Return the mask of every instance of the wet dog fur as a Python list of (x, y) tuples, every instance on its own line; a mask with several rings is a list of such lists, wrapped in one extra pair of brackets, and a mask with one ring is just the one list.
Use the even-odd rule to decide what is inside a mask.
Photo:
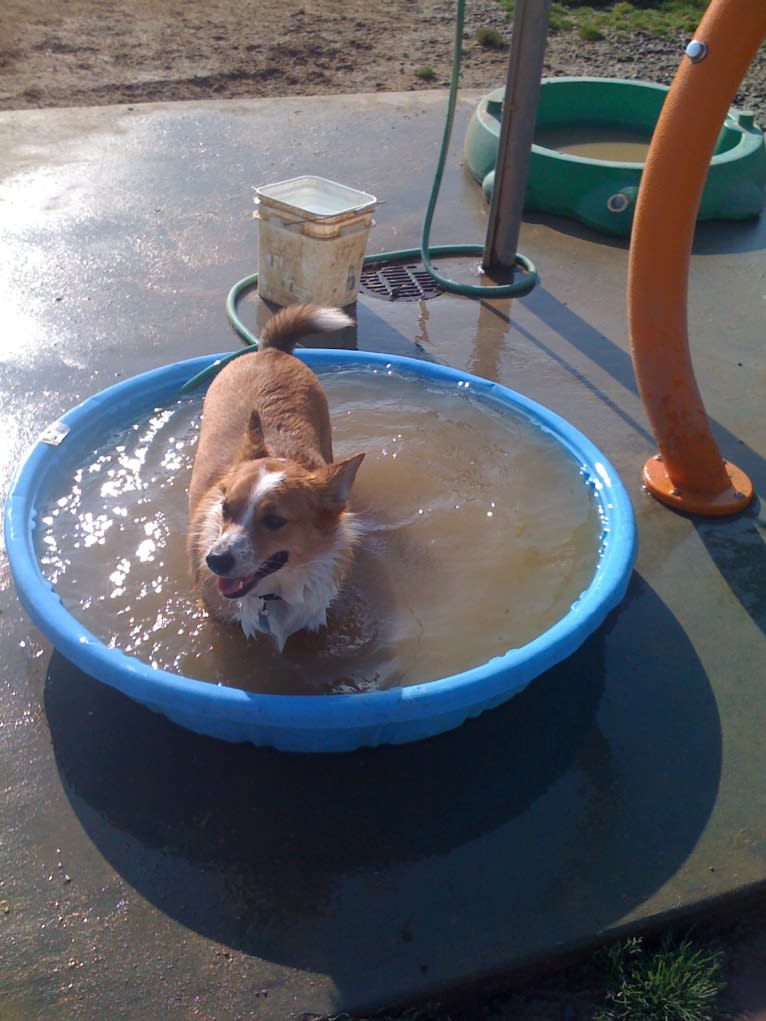
[(292, 353), (298, 340), (307, 334), (337, 330), (351, 323), (343, 311), (312, 305), (285, 307), (270, 320), (255, 351), (230, 361), (214, 379), (204, 400), (200, 435), (189, 488), (189, 527), (187, 547), (195, 587), (204, 606), (215, 619), (240, 624), (247, 636), (260, 632), (271, 635), (280, 651), (291, 634), (302, 629), (317, 630), (326, 624), (326, 613), (350, 571), (361, 528), (348, 508), (349, 495), (364, 453), (334, 462), (327, 400), (315, 374)]

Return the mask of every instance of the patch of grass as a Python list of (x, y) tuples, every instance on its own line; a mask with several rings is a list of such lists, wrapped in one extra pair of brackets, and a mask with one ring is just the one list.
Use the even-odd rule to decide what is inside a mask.
[[(551, 31), (575, 28), (582, 39), (591, 40), (604, 38), (606, 32), (613, 32), (621, 36), (629, 36), (637, 32), (643, 32), (654, 36), (688, 34), (696, 28), (707, 5), (708, 0), (554, 0), (551, 10), (549, 25)], [(508, 16), (512, 17), (514, 0), (503, 0)]]
[(593, 22), (586, 22), (584, 23), (580, 23), (577, 30), (578, 36), (585, 41), (598, 41), (605, 38), (604, 33)]
[(432, 66), (428, 65), (424, 65), (415, 69), (414, 73), (416, 77), (424, 81), (433, 81), (436, 77), (436, 72)]
[[(552, 32), (567, 30), (573, 27), (573, 21), (569, 16), (567, 12), (556, 5), (551, 8), (549, 19), (549, 30)], [(509, 18), (512, 14), (512, 10), (509, 10)]]
[(602, 952), (601, 957), (606, 973), (607, 988), (604, 1006), (596, 1012), (596, 1021), (715, 1021), (719, 1016), (718, 995), (725, 985), (721, 977), (723, 952), (694, 944), (688, 937), (678, 941), (666, 935), (655, 949), (648, 949), (640, 938), (631, 938)]
[(505, 41), (501, 33), (495, 29), (490, 27), (480, 27), (475, 34), (476, 42), (484, 48), (497, 50), (504, 49), (506, 45)]

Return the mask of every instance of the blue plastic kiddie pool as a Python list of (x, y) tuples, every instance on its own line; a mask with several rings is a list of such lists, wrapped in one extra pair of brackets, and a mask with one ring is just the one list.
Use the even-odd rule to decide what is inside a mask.
[(448, 387), (469, 385), (476, 400), (524, 416), (559, 442), (563, 455), (574, 459), (592, 495), (602, 525), (596, 569), (592, 581), (566, 615), (532, 641), (464, 672), (412, 686), (349, 694), (293, 695), (260, 694), (215, 684), (155, 668), (98, 640), (69, 613), (41, 571), (34, 541), (38, 515), (63, 467), (89, 455), (106, 433), (137, 421), (174, 398), (181, 384), (222, 356), (209, 356), (173, 364), (118, 383), (67, 412), (56, 426), (67, 436), (59, 446), (39, 440), (14, 475), (5, 510), (6, 549), (19, 599), (33, 622), (60, 653), (86, 673), (193, 732), (225, 740), (305, 752), (339, 752), (366, 746), (415, 741), (445, 732), (512, 697), (537, 676), (573, 653), (623, 599), (634, 562), (636, 539), (633, 512), (625, 490), (612, 467), (593, 444), (559, 416), (498, 384), (425, 361), (351, 351), (305, 350), (298, 354), (318, 375), (349, 369), (373, 370)]

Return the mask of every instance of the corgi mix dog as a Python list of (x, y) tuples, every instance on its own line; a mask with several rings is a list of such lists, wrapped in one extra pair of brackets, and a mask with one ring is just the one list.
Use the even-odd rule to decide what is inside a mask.
[(336, 330), (352, 323), (342, 310), (297, 304), (283, 309), (270, 320), (259, 342), (258, 350), (230, 361), (212, 381), (203, 404), (201, 432), (190, 481), (188, 551), (195, 586), (204, 606), (219, 621), (240, 623), (247, 637), (259, 632), (271, 635), (281, 653), (287, 639), (299, 629), (317, 630), (326, 624), (326, 612), (348, 575), (361, 527), (347, 507), (350, 492), (364, 452), (334, 463), (330, 419), (326, 398), (314, 373), (292, 353), (297, 341), (306, 334)]

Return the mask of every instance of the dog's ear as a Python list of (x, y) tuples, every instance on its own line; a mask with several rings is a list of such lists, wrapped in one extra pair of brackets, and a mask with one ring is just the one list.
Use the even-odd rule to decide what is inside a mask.
[(357, 471), (365, 456), (364, 451), (328, 466), (328, 479), (325, 489), (325, 497), (329, 502), (337, 504), (345, 504), (348, 499)]
[(268, 452), (264, 440), (261, 421), (257, 411), (253, 410), (251, 414), (242, 444), (241, 451), (241, 456), (242, 460), (253, 460), (268, 456)]

